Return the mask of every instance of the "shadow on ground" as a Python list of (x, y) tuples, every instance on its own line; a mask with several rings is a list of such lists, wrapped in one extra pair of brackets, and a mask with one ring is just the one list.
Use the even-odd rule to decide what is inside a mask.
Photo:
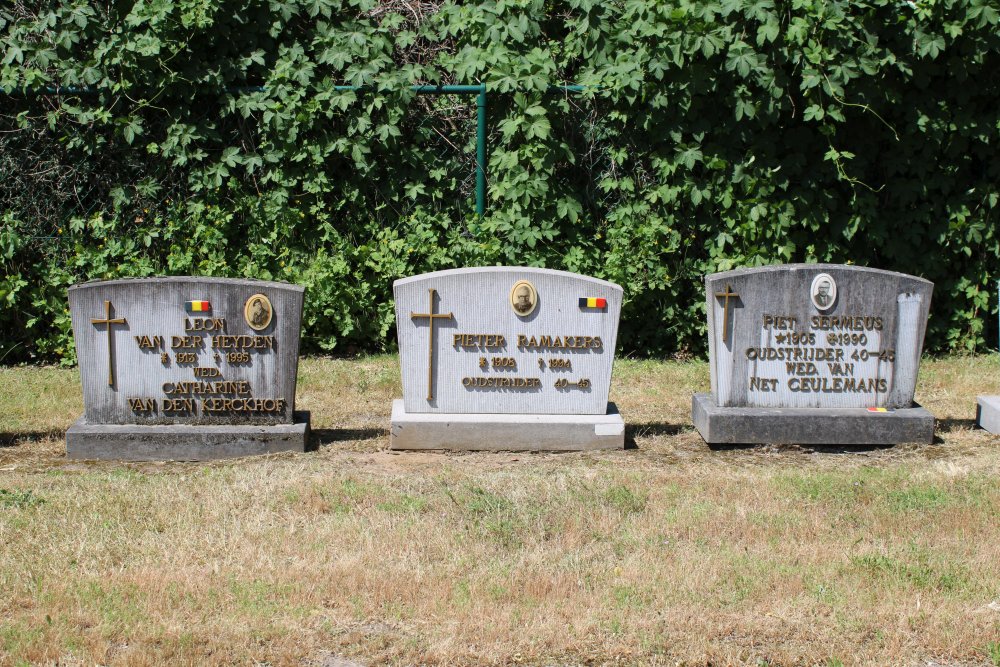
[(729, 443), (723, 444), (718, 443), (706, 445), (714, 452), (729, 452), (745, 450), (756, 452), (763, 451), (778, 453), (784, 452), (805, 453), (840, 454), (852, 454), (889, 451), (898, 446), (893, 444), (857, 445), (829, 444), (802, 445), (796, 444)]
[(17, 447), (29, 444), (43, 440), (56, 439), (62, 439), (65, 435), (65, 431), (60, 429), (50, 429), (42, 431), (8, 432), (0, 432), (0, 448), (6, 448)]
[(680, 434), (691, 428), (689, 425), (674, 424), (663, 422), (652, 422), (648, 423), (642, 423), (626, 424), (624, 449), (629, 450), (639, 449), (636, 438), (645, 438), (666, 436), (668, 437)]
[(390, 431), (386, 428), (337, 429), (312, 429), (308, 451), (317, 451), (324, 446), (328, 446), (340, 442), (369, 440), (388, 436)]
[[(941, 433), (950, 433), (976, 428), (976, 419), (970, 419), (943, 418), (936, 420), (936, 432)], [(939, 440), (935, 437), (935, 441)]]

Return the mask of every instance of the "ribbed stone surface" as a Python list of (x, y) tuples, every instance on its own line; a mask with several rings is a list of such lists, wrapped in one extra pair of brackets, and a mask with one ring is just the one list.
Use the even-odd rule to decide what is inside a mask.
[[(284, 283), (218, 278), (166, 277), (160, 278), (105, 281), (81, 284), (69, 288), (69, 299), (84, 399), (87, 424), (236, 424), (292, 423), (298, 362), (299, 336), (304, 288)], [(208, 398), (256, 398), (282, 401), (283, 409), (273, 411), (205, 411), (201, 400)], [(267, 328), (255, 332), (244, 319), (246, 301), (255, 294), (266, 295), (274, 311)], [(207, 393), (165, 391), (185, 382), (242, 382), (248, 383), (249, 392)], [(213, 337), (219, 335), (232, 337), (226, 342), (269, 339), (272, 345), (258, 348), (213, 347)], [(223, 331), (187, 331), (186, 326), (196, 320), (224, 320)], [(174, 399), (194, 399), (193, 410), (165, 410), (163, 401)], [(209, 301), (211, 312), (187, 314), (184, 303), (194, 300)], [(154, 410), (136, 410), (130, 399), (153, 400)], [(141, 347), (138, 338), (160, 336), (162, 341), (152, 347)], [(92, 322), (107, 320), (105, 302), (110, 302), (111, 318), (125, 321), (109, 325)], [(229, 353), (247, 352), (247, 361), (230, 360)], [(179, 347), (175, 343), (197, 344), (197, 347)]]
[[(622, 288), (612, 283), (563, 271), (518, 267), (482, 267), (435, 272), (395, 281), (394, 292), (405, 410), (408, 414), (431, 413), (606, 415), (622, 295)], [(537, 295), (534, 311), (522, 316), (511, 306), (511, 290), (520, 280), (532, 283)], [(502, 335), (503, 345), (462, 344), (460, 337), (466, 334)], [(580, 307), (579, 299), (591, 297), (607, 300), (603, 308)], [(432, 345), (430, 340), (429, 313), (435, 313)], [(501, 386), (506, 380), (522, 386)], [(575, 384), (586, 379), (587, 387)], [(567, 386), (556, 386), (562, 379)]]

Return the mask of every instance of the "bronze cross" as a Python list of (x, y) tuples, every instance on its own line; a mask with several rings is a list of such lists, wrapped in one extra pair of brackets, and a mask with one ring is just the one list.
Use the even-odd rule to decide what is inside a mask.
[(425, 317), (429, 318), (429, 349), (428, 372), (428, 392), (427, 401), (433, 400), (433, 388), (432, 384), (433, 374), (434, 342), (434, 319), (452, 319), (454, 315), (450, 312), (446, 314), (443, 313), (439, 314), (434, 312), (434, 298), (436, 290), (432, 288), (428, 290), (430, 299), (429, 313), (421, 314), (411, 312), (411, 318)]
[(106, 331), (108, 335), (108, 361), (109, 365), (108, 386), (114, 386), (113, 363), (113, 357), (112, 330), (111, 325), (116, 324), (128, 325), (125, 318), (111, 318), (111, 310), (113, 306), (110, 301), (104, 301), (105, 311), (105, 319), (92, 319), (91, 322), (96, 325), (106, 325)]
[(728, 324), (729, 302), (730, 298), (739, 298), (739, 294), (732, 292), (731, 286), (727, 283), (725, 292), (714, 294), (718, 298), (724, 298), (723, 343), (728, 342)]

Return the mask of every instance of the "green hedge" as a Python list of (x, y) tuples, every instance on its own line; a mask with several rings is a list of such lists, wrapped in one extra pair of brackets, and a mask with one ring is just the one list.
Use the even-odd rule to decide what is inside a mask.
[[(0, 74), (0, 223), (0, 360), (74, 360), (64, 288), (80, 280), (166, 274), (249, 276), (306, 284), (305, 350), (343, 352), (392, 348), (394, 341), (391, 282), (398, 277), (460, 265), (521, 264), (571, 270), (615, 281), (626, 289), (620, 343), (630, 354), (704, 353), (703, 274), (740, 266), (803, 261), (844, 262), (914, 273), (937, 283), (927, 346), (936, 351), (981, 349), (995, 340), (1000, 164), (1000, 15), (991, 0), (654, 1), (520, 0), (476, 3), (306, 0), (146, 0), (114, 2), (50, 0), (0, 9), (3, 58)], [(473, 214), (475, 99), (417, 96), (408, 85), (482, 82), (489, 89), (488, 211), (481, 220)], [(581, 94), (551, 89), (562, 82), (588, 86)], [(334, 84), (365, 86), (359, 91), (335, 89)]]

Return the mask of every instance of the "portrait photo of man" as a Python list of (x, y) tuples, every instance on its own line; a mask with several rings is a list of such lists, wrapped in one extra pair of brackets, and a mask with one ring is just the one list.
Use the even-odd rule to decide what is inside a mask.
[(830, 283), (827, 281), (821, 281), (818, 285), (816, 299), (818, 304), (823, 307), (827, 307), (831, 301), (830, 293), (831, 287)]
[(511, 305), (514, 311), (520, 316), (526, 316), (533, 312), (537, 304), (537, 293), (533, 285), (527, 281), (518, 281), (513, 287), (511, 291), (510, 298)]
[(260, 293), (249, 298), (245, 304), (244, 315), (247, 324), (256, 331), (260, 331), (266, 328), (270, 324), (273, 312), (271, 304), (268, 298)]
[(831, 307), (836, 299), (836, 286), (832, 277), (827, 274), (820, 274), (813, 279), (811, 293), (813, 304), (820, 310), (826, 310)]

